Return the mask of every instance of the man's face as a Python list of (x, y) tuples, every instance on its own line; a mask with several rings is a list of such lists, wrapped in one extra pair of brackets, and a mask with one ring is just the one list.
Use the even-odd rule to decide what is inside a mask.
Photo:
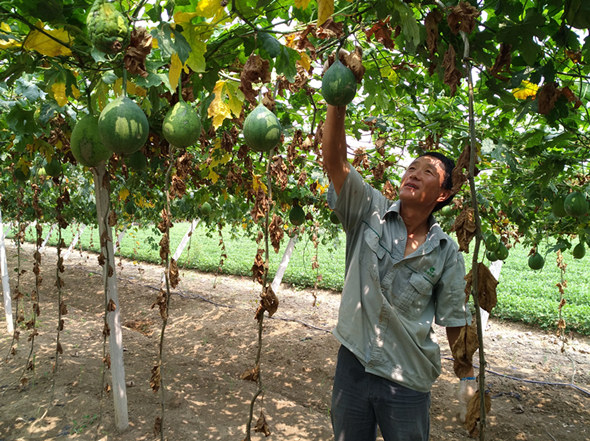
[(427, 207), (434, 207), (437, 203), (446, 199), (450, 194), (450, 190), (443, 189), (443, 184), (445, 177), (445, 172), (443, 164), (439, 159), (431, 156), (421, 156), (413, 161), (407, 169), (402, 178), (399, 195), (401, 201), (416, 204), (421, 204)]

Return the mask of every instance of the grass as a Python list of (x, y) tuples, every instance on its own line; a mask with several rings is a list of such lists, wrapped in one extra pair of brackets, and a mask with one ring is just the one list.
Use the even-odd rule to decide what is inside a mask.
[[(502, 266), (497, 291), (498, 303), (492, 312), (492, 316), (503, 319), (522, 322), (546, 329), (555, 329), (559, 314), (560, 295), (556, 284), (561, 281), (561, 274), (556, 265), (556, 254), (548, 254), (544, 268), (536, 272), (527, 266), (528, 250), (521, 246), (510, 249), (510, 254)], [(224, 231), (223, 236), (226, 257), (221, 267), (220, 262), (222, 252), (219, 234), (200, 225), (192, 235), (189, 245), (185, 250), (178, 263), (180, 267), (197, 269), (201, 271), (246, 276), (251, 276), (251, 269), (258, 245), (244, 233)], [(307, 236), (300, 236), (282, 282), (303, 288), (312, 288), (317, 281), (317, 288), (341, 291), (344, 272), (344, 235), (339, 235), (336, 239), (318, 247), (317, 254), (318, 269), (312, 269), (312, 263), (317, 251)], [(590, 336), (590, 279), (586, 274), (590, 258), (573, 259), (569, 250), (564, 254), (567, 265), (565, 297), (567, 302), (562, 309), (562, 316), (566, 322), (568, 331), (575, 331)], [(160, 232), (153, 226), (141, 228), (134, 226), (126, 231), (120, 243), (119, 255), (139, 261), (160, 263), (159, 250)], [(85, 250), (98, 251), (99, 241), (97, 229), (88, 227), (83, 232), (78, 246)], [(171, 231), (170, 243), (172, 255), (188, 229), (189, 223), (176, 223)], [(286, 237), (278, 254), (271, 250), (269, 266), (269, 277), (274, 277), (288, 242)], [(74, 227), (62, 231), (64, 242), (70, 244), (74, 235)], [(48, 245), (56, 245), (58, 233), (53, 232)], [(27, 239), (33, 240), (33, 229), (29, 228)], [(468, 267), (471, 262), (471, 256), (464, 256)], [(44, 228), (44, 238), (50, 229)]]

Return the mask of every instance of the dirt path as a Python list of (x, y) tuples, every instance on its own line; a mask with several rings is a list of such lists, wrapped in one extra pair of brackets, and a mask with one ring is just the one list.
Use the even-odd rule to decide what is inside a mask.
[[(160, 394), (154, 394), (149, 385), (151, 368), (156, 363), (161, 322), (157, 309), (151, 309), (160, 285), (161, 267), (118, 260), (120, 309), (124, 326), (125, 363), (130, 427), (122, 434), (113, 430), (112, 397), (101, 394), (103, 295), (101, 272), (95, 255), (76, 252), (66, 261), (64, 295), (68, 310), (61, 336), (63, 350), (56, 375), (51, 372), (55, 359), (57, 319), (55, 279), (55, 249), (47, 249), (43, 255), (39, 335), (35, 340), (35, 373), (26, 370), (27, 386), (18, 385), (31, 344), (26, 341), (30, 331), (22, 331), (16, 354), (7, 358), (11, 344), (2, 312), (0, 320), (0, 441), (69, 439), (138, 441), (160, 439), (153, 432), (155, 418), (160, 415)], [(165, 362), (162, 371), (166, 392), (165, 432), (168, 440), (199, 440), (243, 441), (250, 403), (256, 384), (240, 379), (243, 372), (253, 367), (256, 355), (257, 325), (254, 315), (259, 300), (259, 286), (247, 278), (223, 277), (182, 270), (180, 286), (174, 292), (165, 340)], [(489, 371), (485, 380), (492, 398), (492, 411), (488, 417), (487, 440), (571, 441), (590, 440), (590, 338), (571, 338), (562, 353), (560, 341), (549, 333), (491, 319), (485, 334), (486, 357)], [(329, 332), (336, 322), (339, 294), (318, 290), (315, 307), (313, 293), (282, 286), (278, 293), (280, 307), (273, 319), (265, 319), (261, 371), (265, 390), (263, 402), (256, 402), (254, 424), (262, 409), (271, 430), (270, 441), (330, 440), (329, 404), (337, 343)], [(432, 390), (432, 441), (469, 439), (465, 430), (457, 421), (456, 380), (452, 373), (452, 360), (438, 328), (443, 356), (443, 373)], [(32, 291), (32, 246), (23, 248), (21, 291), (27, 295)], [(9, 244), (8, 257), (10, 270), (16, 267), (15, 249)], [(266, 439), (262, 433), (253, 433), (253, 440)], [(14, 293), (16, 276), (10, 281)]]

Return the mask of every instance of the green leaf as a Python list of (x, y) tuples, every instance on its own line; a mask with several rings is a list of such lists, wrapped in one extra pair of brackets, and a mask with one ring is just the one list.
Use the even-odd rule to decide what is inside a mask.
[(275, 66), (278, 74), (286, 75), (285, 76), (289, 82), (294, 82), (296, 73), (296, 62), (300, 57), (299, 53), (292, 49), (285, 46), (281, 46), (280, 55), (277, 57)]

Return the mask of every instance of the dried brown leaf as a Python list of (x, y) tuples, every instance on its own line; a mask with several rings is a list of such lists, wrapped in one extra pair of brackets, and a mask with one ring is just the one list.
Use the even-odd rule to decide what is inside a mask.
[(453, 369), (457, 377), (462, 378), (468, 375), (471, 371), (473, 367), (473, 355), (479, 347), (475, 319), (470, 327), (466, 325), (462, 328), (459, 336), (453, 345), (452, 352), (454, 363)]
[[(480, 394), (476, 393), (471, 399), (468, 404), (467, 409), (466, 418), (464, 426), (468, 431), (470, 437), (474, 438), (478, 437), (479, 433), (478, 421), (480, 421), (481, 417), (481, 401)], [(491, 408), (491, 398), (490, 394), (486, 392), (484, 395), (485, 405), (486, 414), (490, 412)]]
[(465, 207), (457, 217), (451, 230), (456, 232), (457, 238), (459, 245), (460, 251), (469, 252), (469, 245), (476, 233), (476, 227), (474, 217), (474, 209), (470, 207)]
[[(487, 267), (481, 261), (478, 265), (478, 294), (479, 306), (483, 309), (489, 312), (496, 306), (497, 300), (496, 289), (498, 282)], [(473, 269), (465, 277), (466, 281), (466, 285), (465, 289), (466, 299), (468, 299), (472, 289), (473, 276), (472, 275)]]
[(476, 18), (479, 17), (480, 13), (476, 8), (467, 2), (461, 2), (456, 6), (451, 8), (451, 11), (447, 18), (448, 23), (451, 30), (455, 35), (462, 31), (468, 34), (472, 32), (476, 24)]
[(240, 74), (240, 87), (246, 98), (251, 104), (256, 105), (258, 101), (258, 90), (254, 90), (253, 83), (268, 83), (271, 78), (270, 76), (269, 61), (256, 54), (252, 54), (246, 62)]
[(260, 322), (265, 311), (267, 311), (270, 318), (277, 310), (279, 305), (279, 301), (271, 286), (269, 284), (263, 291), (261, 295), (261, 299), (260, 304), (256, 312), (255, 317)]
[(438, 44), (439, 30), (438, 25), (443, 18), (442, 14), (438, 9), (434, 9), (427, 14), (424, 24), (426, 29), (427, 37), (427, 46), (431, 57), (433, 57), (436, 51)]
[(553, 82), (548, 83), (540, 87), (537, 93), (536, 99), (538, 103), (538, 113), (545, 115), (551, 112), (554, 107), (557, 100), (561, 94), (561, 90), (557, 88), (557, 83)]
[(172, 259), (170, 260), (169, 269), (169, 281), (170, 285), (172, 288), (176, 288), (178, 284), (180, 279), (179, 276), (179, 271), (178, 266), (176, 260)]
[(125, 52), (124, 61), (125, 68), (132, 74), (136, 74), (146, 78), (148, 74), (145, 63), (147, 57), (151, 51), (152, 45), (152, 36), (144, 27), (132, 29), (130, 43)]
[(159, 364), (152, 367), (151, 372), (150, 382), (150, 386), (153, 391), (153, 392), (157, 392), (159, 389), (161, 385), (161, 377), (160, 366)]
[(260, 415), (256, 423), (254, 430), (256, 432), (262, 433), (267, 437), (271, 435), (271, 433), (269, 427), (267, 423), (264, 415), (262, 411), (261, 411)]
[(395, 44), (392, 38), (393, 31), (390, 25), (390, 17), (384, 20), (380, 20), (374, 24), (369, 30), (365, 31), (365, 35), (369, 41), (373, 35), (377, 41), (387, 48), (390, 49), (394, 49)]
[(444, 75), (443, 82), (449, 86), (451, 91), (451, 96), (454, 96), (456, 92), (456, 89), (462, 77), (462, 73), (456, 66), (456, 53), (453, 45), (450, 45), (444, 55), (443, 60)]
[(256, 366), (243, 372), (241, 376), (242, 381), (243, 380), (256, 382), (258, 380), (260, 372), (260, 367), (261, 366), (257, 365)]
[(271, 243), (276, 254), (279, 252), (282, 240), (284, 236), (283, 219), (275, 214), (273, 214), (273, 218), (269, 226), (269, 234)]
[(495, 60), (494, 64), (490, 70), (490, 73), (495, 77), (501, 80), (506, 81), (510, 79), (509, 77), (500, 76), (500, 72), (505, 70), (509, 75), (510, 73), (511, 57), (512, 45), (505, 43), (501, 43), (499, 52)]
[(259, 248), (255, 257), (253, 266), (251, 268), (254, 280), (261, 284), (263, 283), (264, 269), (265, 268), (263, 256), (264, 250)]

